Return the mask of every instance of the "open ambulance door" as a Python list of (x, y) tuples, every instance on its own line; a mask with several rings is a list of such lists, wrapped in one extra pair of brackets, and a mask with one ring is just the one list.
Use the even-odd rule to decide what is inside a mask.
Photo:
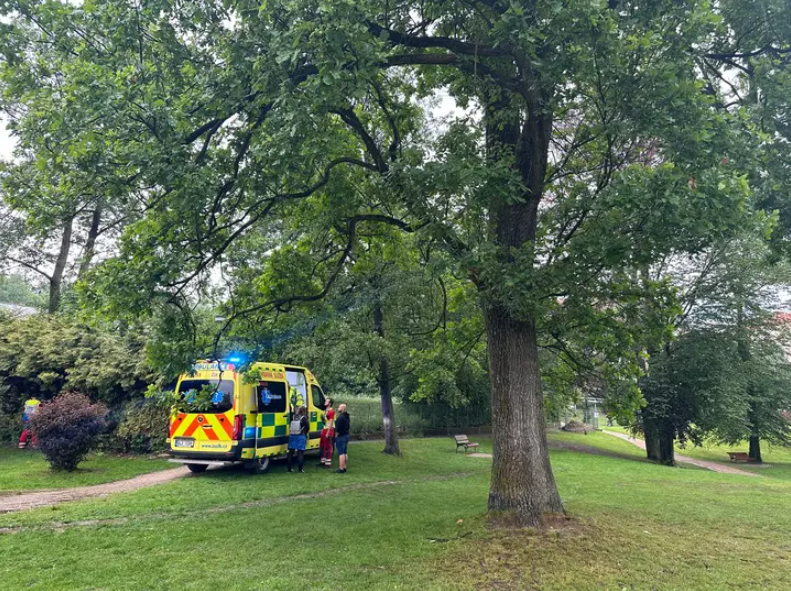
[[(318, 450), (320, 446), (320, 437), (321, 427), (319, 423), (322, 419), (321, 409), (316, 407), (313, 401), (312, 392), (309, 388), (304, 370), (296, 368), (286, 368), (286, 375), (290, 386), (296, 390), (297, 396), (297, 401), (301, 400), (306, 407), (310, 424), (306, 450)], [(291, 408), (292, 417), (297, 408)]]
[(270, 380), (261, 380), (254, 388), (257, 414), (255, 414), (256, 430), (254, 458), (251, 471), (255, 473), (262, 473), (267, 471), (273, 458), (286, 452), (288, 441), (287, 427), (289, 418), (288, 386), (284, 381)]

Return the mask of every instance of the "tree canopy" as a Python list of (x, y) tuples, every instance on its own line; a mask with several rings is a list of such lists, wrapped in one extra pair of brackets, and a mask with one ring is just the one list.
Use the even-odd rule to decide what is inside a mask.
[[(222, 334), (327, 297), (345, 282), (368, 247), (367, 236), (389, 230), (408, 234), (443, 257), (446, 271), (473, 290), (487, 331), (495, 455), (489, 505), (493, 516), (507, 515), (521, 525), (536, 525), (544, 513), (562, 511), (546, 449), (540, 350), (552, 352), (563, 363), (603, 362), (613, 378), (637, 379), (645, 343), (666, 337), (675, 301), (666, 281), (646, 281), (644, 271), (669, 254), (701, 251), (732, 233), (752, 215), (751, 187), (782, 152), (754, 149), (780, 137), (755, 123), (768, 103), (759, 99), (745, 111), (729, 107), (730, 67), (776, 88), (774, 68), (788, 53), (766, 26), (737, 33), (751, 2), (661, 1), (460, 0), (408, 2), (333, 0), (82, 2), (4, 0), (2, 89), (16, 135), (37, 154), (58, 142), (53, 163), (44, 167), (60, 197), (82, 197), (85, 178), (92, 191), (134, 206), (137, 215), (124, 231), (117, 256), (104, 261), (82, 284), (83, 298), (113, 317), (154, 316), (186, 345), (195, 340), (195, 300), (218, 288), (230, 307)], [(461, 109), (439, 122), (425, 101), (446, 94)], [(769, 113), (780, 129), (784, 105), (779, 97)], [(769, 71), (761, 79), (743, 61), (760, 61)], [(779, 1), (762, 5), (763, 17), (783, 10)], [(762, 185), (765, 204), (778, 197)]]

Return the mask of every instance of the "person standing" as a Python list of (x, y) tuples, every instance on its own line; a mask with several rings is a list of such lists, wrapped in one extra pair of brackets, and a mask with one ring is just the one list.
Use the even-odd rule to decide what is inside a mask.
[(18, 446), (21, 450), (27, 447), (28, 438), (32, 440), (32, 446), (37, 448), (37, 437), (30, 428), (30, 421), (32, 417), (36, 412), (41, 404), (41, 401), (34, 397), (33, 397), (25, 402), (23, 413), (23, 430), (20, 437)]
[(331, 467), (334, 449), (335, 427), (335, 410), (332, 408), (333, 402), (332, 398), (327, 397), (325, 405), (324, 418), (324, 426), (321, 432), (320, 444), (321, 450), (321, 461), (320, 466), (327, 468)]
[(338, 416), (335, 423), (335, 434), (336, 436), (335, 443), (339, 459), (339, 469), (335, 472), (343, 474), (347, 472), (348, 451), (347, 451), (350, 435), (350, 417), (346, 410), (346, 404), (340, 404), (338, 410)]
[(290, 432), (288, 446), (287, 467), (289, 472), (293, 472), (292, 467), (292, 461), (294, 453), (296, 451), (298, 468), (300, 473), (304, 473), (304, 452), (306, 448), (307, 440), (307, 436), (310, 424), (306, 415), (306, 410), (304, 406), (297, 407), (295, 416), (290, 425)]
[(291, 408), (294, 409), (305, 406), (304, 398), (301, 392), (296, 388), (292, 386), (290, 389), (290, 396)]

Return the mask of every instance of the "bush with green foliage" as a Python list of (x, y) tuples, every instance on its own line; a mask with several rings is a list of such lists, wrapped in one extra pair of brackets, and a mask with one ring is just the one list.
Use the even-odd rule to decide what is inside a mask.
[(88, 397), (78, 392), (68, 391), (61, 394), (51, 401), (43, 403), (31, 420), (31, 426), (38, 439), (38, 445), (53, 470), (73, 471), (89, 452), (97, 446), (99, 436), (105, 428), (106, 423), (104, 418), (108, 409), (103, 403), (92, 403)]
[(0, 274), (0, 303), (2, 303), (40, 308), (44, 306), (45, 302), (45, 298), (41, 294), (34, 291), (29, 282), (19, 275), (6, 275)]
[(146, 335), (130, 330), (120, 331), (107, 326), (89, 326), (71, 317), (51, 315), (38, 315), (20, 319), (0, 314), (0, 410), (10, 414), (21, 413), (23, 401), (33, 395), (43, 400), (49, 399), (65, 389), (77, 390), (96, 400), (117, 406), (131, 399), (141, 397), (146, 388), (156, 377), (146, 360), (145, 351)]
[(110, 438), (111, 449), (128, 453), (145, 453), (160, 452), (167, 449), (166, 441), (169, 425), (171, 406), (156, 399), (146, 398), (146, 399), (129, 403), (125, 408), (117, 428)]
[(17, 441), (21, 433), (23, 426), (22, 416), (21, 413), (16, 413), (10, 414), (0, 410), (0, 444), (7, 442), (13, 442)]

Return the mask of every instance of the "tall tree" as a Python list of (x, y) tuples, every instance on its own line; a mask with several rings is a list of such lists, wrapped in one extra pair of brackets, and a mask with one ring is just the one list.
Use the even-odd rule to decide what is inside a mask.
[[(554, 329), (553, 340), (563, 344), (566, 329), (626, 327), (607, 343), (635, 362), (638, 356), (618, 304), (639, 298), (641, 287), (632, 274), (668, 252), (699, 249), (740, 222), (747, 190), (738, 158), (728, 158), (739, 138), (703, 87), (696, 59), (710, 48), (720, 30), (708, 2), (584, 2), (473, 0), (404, 2), (332, 0), (206, 1), (187, 4), (158, 0), (135, 6), (116, 0), (77, 7), (52, 0), (3, 3), (10, 22), (2, 31), (16, 55), (2, 66), (9, 93), (25, 78), (28, 64), (45, 52), (64, 81), (59, 94), (46, 97), (53, 112), (79, 101), (78, 137), (98, 139), (112, 165), (102, 171), (141, 200), (147, 215), (126, 233), (120, 257), (105, 264), (90, 293), (118, 315), (157, 311), (188, 319), (190, 297), (207, 286), (212, 271), (246, 234), (276, 229), (273, 219), (310, 215), (300, 202), (313, 198), (336, 203), (326, 227), (346, 239), (344, 248), (289, 271), (305, 291), (288, 299), (315, 302), (327, 295), (353, 253), (358, 232), (380, 224), (428, 237), (452, 259), (455, 274), (474, 283), (487, 328), (495, 451), (488, 505), (493, 515), (521, 525), (537, 525), (544, 513), (563, 511), (547, 453), (539, 356), (540, 333)], [(444, 127), (433, 126), (418, 99), (444, 91), (474, 112)], [(254, 322), (284, 305), (283, 298), (261, 301), (231, 316), (231, 322)], [(51, 125), (47, 112), (35, 111), (22, 118), (21, 128)], [(362, 181), (379, 199), (359, 199), (354, 189)], [(55, 32), (58, 44), (41, 43)]]
[(34, 286), (27, 282), (24, 277), (17, 275), (12, 275), (8, 276), (0, 275), (0, 303), (10, 304), (24, 306), (39, 307), (43, 307), (43, 299)]
[[(302, 304), (289, 298), (289, 293), (302, 294), (306, 288), (293, 273), (287, 275), (269, 268), (263, 274), (255, 268), (255, 260), (234, 259), (229, 274), (234, 284), (243, 285), (250, 276), (259, 277), (259, 289), (269, 292), (268, 300), (281, 299), (282, 315), (269, 326), (251, 325), (238, 327), (233, 333), (243, 347), (255, 349), (255, 343), (269, 342), (278, 331), (289, 337), (280, 347), (271, 347), (267, 355), (274, 358), (298, 359), (320, 372), (326, 385), (342, 380), (357, 393), (369, 391), (375, 384), (381, 399), (385, 454), (400, 454), (393, 397), (409, 370), (410, 351), (426, 346), (447, 316), (447, 298), (443, 297), (444, 281), (426, 261), (414, 241), (391, 229), (375, 228), (358, 234), (352, 256), (347, 260), (344, 272), (322, 302)], [(280, 249), (271, 264), (274, 269), (298, 267), (318, 256), (318, 252), (333, 252), (345, 245), (333, 243), (338, 237), (326, 232), (321, 224), (303, 223), (294, 225), (289, 247)], [(240, 289), (237, 298), (227, 303), (224, 314), (232, 315), (257, 301), (258, 295), (248, 300)]]
[[(127, 182), (129, 169), (113, 159), (108, 143), (114, 141), (107, 129), (101, 136), (84, 130), (85, 117), (92, 118), (97, 125), (103, 126), (95, 106), (85, 102), (89, 98), (75, 99), (67, 85), (75, 82), (66, 55), (75, 55), (74, 43), (81, 37), (78, 29), (60, 26), (57, 17), (58, 3), (5, 3), (1, 10), (11, 10), (26, 17), (1, 25), (4, 71), (10, 75), (0, 83), (0, 109), (16, 142), (12, 158), (0, 164), (0, 265), (44, 278), (49, 286), (48, 310), (52, 313), (60, 308), (64, 289), (79, 278), (84, 278), (94, 263), (100, 246), (112, 252), (112, 244), (126, 225), (134, 219), (137, 196)], [(25, 59), (25, 44), (35, 39), (39, 47), (36, 59)], [(105, 174), (105, 168), (115, 169), (113, 174)], [(42, 21), (36, 18), (35, 11), (41, 11)], [(89, 78), (76, 83), (84, 85)], [(55, 44), (47, 39), (59, 39)]]
[(694, 261), (676, 262), (671, 272), (682, 294), (683, 312), (674, 320), (679, 338), (668, 343), (652, 357), (649, 371), (642, 384), (648, 405), (641, 411), (641, 427), (649, 440), (649, 424), (662, 428), (661, 436), (654, 439), (662, 448), (661, 463), (673, 464), (673, 443), (689, 440), (698, 443), (707, 435), (732, 444), (748, 440), (751, 458), (760, 461), (760, 440), (767, 439), (776, 443), (787, 443), (791, 426), (782, 412), (791, 406), (789, 382), (791, 367), (786, 352), (790, 335), (782, 315), (778, 317), (774, 312), (785, 304), (782, 295), (788, 288), (791, 275), (787, 264), (772, 263), (767, 242), (761, 237), (748, 235), (721, 245)]

